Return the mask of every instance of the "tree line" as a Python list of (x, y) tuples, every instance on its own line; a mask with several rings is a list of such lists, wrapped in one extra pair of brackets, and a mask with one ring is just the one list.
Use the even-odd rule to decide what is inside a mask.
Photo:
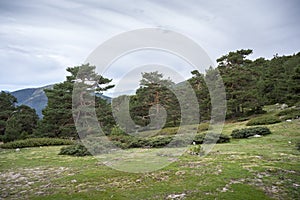
[[(127, 118), (119, 119), (128, 125), (121, 127), (125, 132), (140, 131), (162, 128), (160, 123), (162, 119), (156, 119), (157, 123), (150, 123), (159, 112), (166, 112), (166, 122), (162, 127), (175, 127), (180, 125), (181, 115), (180, 103), (173, 91), (184, 91), (184, 84), (189, 83), (195, 92), (198, 101), (200, 121), (210, 120), (211, 114), (211, 103), (210, 92), (207, 86), (207, 81), (218, 73), (222, 77), (226, 92), (227, 107), (226, 118), (230, 119), (243, 117), (263, 113), (263, 106), (278, 103), (284, 103), (290, 106), (294, 105), (300, 106), (300, 53), (288, 56), (280, 56), (276, 55), (271, 59), (260, 58), (253, 60), (247, 58), (253, 51), (249, 49), (242, 49), (224, 55), (217, 59), (218, 64), (216, 68), (211, 67), (203, 74), (196, 70), (191, 72), (192, 77), (184, 82), (177, 84), (157, 71), (142, 73), (140, 84), (134, 95), (127, 96), (125, 95), (114, 98), (111, 103), (99, 97), (102, 92), (114, 87), (111, 83), (111, 79), (103, 77), (95, 73), (95, 67), (88, 64), (66, 69), (70, 74), (65, 81), (54, 85), (53, 89), (44, 89), (49, 101), (43, 112), (43, 118), (39, 119), (34, 109), (24, 105), (16, 106), (17, 99), (7, 92), (0, 92), (0, 140), (4, 142), (33, 137), (79, 138), (75, 126), (76, 118), (83, 114), (80, 110), (80, 102), (72, 102), (72, 96), (75, 84), (84, 91), (90, 91), (79, 93), (83, 97), (91, 96), (95, 99), (94, 106), (97, 118), (105, 134), (109, 135), (112, 129), (116, 127), (116, 118), (129, 115), (134, 123), (126, 122)], [(122, 103), (127, 102), (129, 110), (122, 110)], [(88, 112), (84, 112), (84, 117), (88, 118)], [(113, 113), (118, 111), (119, 115), (114, 117)], [(75, 105), (78, 110), (74, 109), (74, 103), (79, 105)]]

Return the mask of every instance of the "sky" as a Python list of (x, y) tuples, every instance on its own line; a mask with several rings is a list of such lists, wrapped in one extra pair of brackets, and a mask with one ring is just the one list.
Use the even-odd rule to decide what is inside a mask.
[[(253, 49), (254, 53), (249, 57), (253, 59), (260, 57), (271, 58), (277, 53), (281, 55), (290, 55), (300, 51), (300, 29), (299, 25), (300, 13), (300, 0), (254, 0), (250, 1), (230, 0), (209, 1), (205, 0), (103, 0), (26, 0), (22, 1), (16, 0), (0, 0), (0, 60), (1, 64), (0, 83), (0, 90), (12, 91), (24, 88), (43, 86), (64, 81), (67, 74), (66, 68), (83, 64), (91, 52), (100, 45), (114, 36), (125, 32), (143, 28), (153, 28), (157, 27), (178, 32), (190, 38), (202, 47), (215, 64), (215, 60), (220, 56), (239, 49)], [(127, 86), (123, 80), (125, 76), (131, 77), (135, 74), (140, 74), (139, 67), (153, 63), (169, 67), (183, 78), (188, 78), (193, 67), (181, 59), (169, 53), (147, 50), (126, 55), (113, 63), (108, 71), (104, 75), (113, 79), (116, 86), (121, 80), (119, 88), (130, 90), (135, 85)], [(182, 79), (174, 77), (174, 82), (178, 82)], [(165, 69), (166, 76), (172, 76), (172, 72), (170, 75)], [(134, 79), (137, 85), (139, 77)], [(148, 66), (141, 69), (152, 69)], [(126, 80), (133, 81), (132, 77)], [(113, 95), (109, 91), (107, 95)]]

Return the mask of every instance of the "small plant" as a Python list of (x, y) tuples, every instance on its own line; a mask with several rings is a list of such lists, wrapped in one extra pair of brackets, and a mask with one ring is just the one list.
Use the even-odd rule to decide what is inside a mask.
[(261, 125), (273, 124), (281, 122), (281, 121), (278, 117), (274, 116), (260, 116), (262, 117), (253, 118), (247, 122), (246, 126), (250, 126)]
[(74, 142), (70, 140), (66, 139), (54, 138), (28, 138), (30, 139), (18, 140), (6, 143), (0, 145), (1, 148), (10, 149), (18, 148), (33, 147), (47, 146), (64, 145), (69, 145), (74, 144)]
[(202, 155), (203, 154), (203, 150), (201, 146), (202, 145), (194, 145), (189, 149), (189, 153), (192, 155)]
[(207, 131), (209, 128), (209, 123), (200, 123), (198, 126), (198, 130), (197, 131), (198, 133), (201, 132)]
[(73, 145), (61, 148), (59, 155), (64, 155), (81, 156), (87, 156), (91, 155), (91, 154), (84, 145), (80, 144), (76, 144), (74, 145)]
[(238, 129), (233, 130), (231, 135), (233, 139), (234, 138), (236, 139), (247, 138), (255, 135), (259, 135), (263, 136), (266, 135), (271, 134), (271, 131), (266, 127), (252, 127), (254, 128)]
[(119, 126), (115, 125), (112, 129), (111, 131), (111, 135), (125, 135), (125, 133)]

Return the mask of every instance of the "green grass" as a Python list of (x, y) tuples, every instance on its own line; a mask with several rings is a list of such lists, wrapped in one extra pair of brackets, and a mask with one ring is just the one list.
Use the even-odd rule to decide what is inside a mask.
[[(300, 152), (296, 148), (296, 143), (300, 141), (300, 120), (294, 120), (290, 122), (283, 122), (271, 125), (264, 125), (271, 130), (272, 134), (261, 138), (241, 139), (232, 139), (230, 143), (215, 145), (213, 149), (208, 155), (203, 157), (195, 156), (184, 153), (179, 159), (167, 166), (156, 171), (144, 173), (131, 173), (116, 170), (108, 167), (94, 157), (78, 157), (58, 155), (61, 146), (50, 147), (24, 148), (18, 152), (14, 150), (0, 149), (0, 198), (7, 199), (106, 199), (165, 199), (172, 194), (185, 194), (185, 199), (297, 199), (300, 195)], [(137, 159), (140, 168), (147, 167), (153, 163), (158, 163), (163, 161), (148, 158), (145, 153), (158, 155), (155, 149), (146, 150), (136, 149), (129, 149), (126, 157), (119, 156), (116, 162), (127, 167), (128, 171), (136, 169), (134, 163)], [(233, 129), (245, 128), (246, 122), (226, 123), (222, 133), (229, 135)], [(162, 155), (162, 160), (169, 159), (172, 149), (165, 154), (169, 156)]]

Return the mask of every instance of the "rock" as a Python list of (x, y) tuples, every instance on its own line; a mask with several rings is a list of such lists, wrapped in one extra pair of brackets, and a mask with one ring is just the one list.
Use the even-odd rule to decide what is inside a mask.
[(251, 137), (255, 138), (259, 138), (263, 136), (257, 134)]
[(177, 176), (186, 174), (185, 173), (185, 171), (177, 171), (175, 174)]
[(16, 148), (16, 152), (19, 152), (20, 150), (20, 148)]
[(286, 122), (292, 122), (292, 120), (291, 119), (287, 119)]
[(225, 192), (229, 190), (225, 187), (221, 190), (221, 192)]
[(299, 187), (300, 185), (299, 184), (293, 183), (294, 188), (295, 187)]
[(70, 181), (72, 182), (70, 183), (76, 183), (78, 181), (74, 179)]
[(284, 103), (284, 104), (281, 105), (280, 109), (284, 110), (284, 109), (288, 108), (288, 105)]
[(186, 194), (184, 193), (180, 194), (174, 194), (168, 195), (167, 199), (183, 199), (184, 198)]

